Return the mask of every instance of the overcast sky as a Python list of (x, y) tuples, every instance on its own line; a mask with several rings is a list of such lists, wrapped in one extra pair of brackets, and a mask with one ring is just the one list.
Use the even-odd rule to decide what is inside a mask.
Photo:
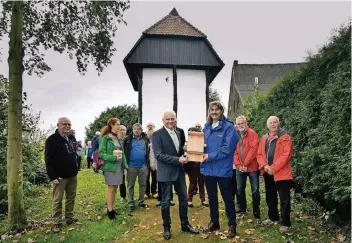
[[(347, 1), (343, 2), (217, 2), (148, 2), (138, 2), (132, 1), (130, 9), (124, 13), (128, 26), (121, 25), (115, 40), (116, 52), (111, 66), (109, 66), (99, 78), (92, 66), (84, 77), (77, 72), (75, 63), (66, 56), (51, 52), (46, 52), (46, 59), (53, 71), (46, 74), (41, 78), (24, 75), (24, 91), (28, 93), (28, 101), (36, 111), (41, 111), (42, 128), (47, 129), (51, 124), (55, 125), (59, 117), (66, 116), (70, 118), (77, 133), (77, 140), (84, 140), (84, 127), (94, 120), (100, 113), (108, 107), (126, 104), (138, 104), (137, 93), (133, 89), (122, 62), (124, 58), (146, 29), (168, 14), (174, 6), (182, 17), (206, 34), (209, 40), (220, 57), (224, 61), (225, 65), (212, 84), (219, 92), (226, 107), (228, 101), (231, 71), (233, 61), (238, 60), (240, 64), (247, 63), (273, 63), (300, 62), (304, 61), (308, 51), (315, 53), (318, 47), (326, 43), (333, 29), (348, 21), (351, 14), (351, 3)], [(7, 56), (3, 54), (0, 66), (0, 73), (8, 77)], [(7, 54), (8, 46), (8, 40), (0, 43), (3, 53)], [(155, 114), (158, 120), (162, 114)]]

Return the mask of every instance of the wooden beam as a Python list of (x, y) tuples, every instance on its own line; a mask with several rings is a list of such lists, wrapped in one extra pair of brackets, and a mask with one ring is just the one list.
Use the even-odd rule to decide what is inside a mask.
[(142, 123), (143, 108), (142, 99), (142, 95), (143, 79), (142, 75), (143, 71), (142, 67), (141, 69), (140, 67), (138, 71), (137, 70), (138, 86), (138, 105), (139, 117), (138, 121), (141, 125)]
[(206, 70), (206, 91), (205, 89), (206, 95), (206, 101), (205, 99), (206, 105), (206, 120), (208, 116), (209, 100), (209, 94), (210, 78), (210, 71), (208, 70)]
[(178, 104), (177, 86), (177, 72), (175, 64), (173, 67), (173, 109), (176, 114), (177, 114)]

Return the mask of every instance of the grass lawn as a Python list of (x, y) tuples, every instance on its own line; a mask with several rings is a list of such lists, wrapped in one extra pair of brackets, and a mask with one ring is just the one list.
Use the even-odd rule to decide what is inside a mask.
[[(32, 225), (40, 225), (36, 229), (30, 230), (24, 234), (20, 234), (2, 242), (110, 242), (155, 242), (164, 241), (162, 237), (162, 222), (160, 209), (155, 207), (157, 200), (153, 199), (145, 200), (150, 207), (146, 209), (138, 209), (130, 215), (128, 214), (127, 203), (120, 203), (119, 191), (117, 196), (115, 206), (121, 214), (115, 222), (107, 219), (105, 201), (106, 187), (102, 174), (95, 174), (90, 170), (84, 169), (79, 172), (78, 191), (75, 208), (76, 215), (79, 219), (79, 223), (63, 228), (62, 232), (55, 234), (50, 232), (51, 222), (49, 215), (51, 211), (51, 187), (36, 187), (33, 194), (25, 198), (25, 204), (28, 218)], [(302, 214), (299, 206), (294, 201), (291, 215), (292, 225), (290, 232), (283, 234), (278, 231), (279, 225), (262, 226), (260, 222), (267, 218), (267, 212), (263, 187), (261, 183), (261, 221), (255, 220), (251, 210), (250, 186), (247, 186), (247, 200), (249, 212), (242, 218), (237, 218), (237, 237), (232, 240), (222, 239), (227, 227), (227, 222), (223, 203), (220, 201), (220, 209), (221, 231), (217, 233), (194, 235), (180, 232), (180, 222), (178, 214), (178, 200), (176, 194), (174, 198), (177, 206), (171, 207), (172, 229), (171, 228), (172, 238), (170, 242), (230, 242), (254, 242), (258, 243), (295, 242), (338, 242), (337, 238), (327, 233), (321, 225), (320, 221)], [(196, 227), (206, 226), (210, 220), (209, 209), (200, 206), (199, 196), (197, 194), (194, 199), (195, 208), (189, 208), (188, 214), (191, 224)], [(3, 218), (0, 222), (0, 236), (5, 230), (6, 222)], [(136, 192), (135, 197), (139, 195), (136, 187)]]

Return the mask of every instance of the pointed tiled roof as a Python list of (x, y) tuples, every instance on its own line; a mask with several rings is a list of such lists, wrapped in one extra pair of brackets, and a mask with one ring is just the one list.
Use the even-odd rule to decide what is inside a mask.
[(152, 26), (143, 32), (144, 34), (155, 35), (174, 35), (179, 36), (200, 37), (206, 37), (206, 35), (199, 30), (184, 19), (179, 15), (176, 9), (177, 8), (173, 8), (171, 12)]

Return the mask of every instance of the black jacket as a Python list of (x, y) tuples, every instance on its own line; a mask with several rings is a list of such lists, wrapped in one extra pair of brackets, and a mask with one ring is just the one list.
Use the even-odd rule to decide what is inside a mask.
[(77, 175), (78, 171), (77, 165), (76, 154), (73, 142), (69, 138), (68, 141), (59, 134), (58, 130), (56, 130), (55, 133), (48, 137), (45, 144), (45, 160), (47, 172), (51, 182), (52, 181), (59, 178), (69, 178)]
[[(126, 158), (127, 163), (129, 162), (130, 154), (132, 146), (133, 133), (130, 133), (124, 140), (124, 150)], [(148, 168), (150, 167), (149, 154), (150, 150), (149, 145), (150, 142), (147, 136), (143, 131), (141, 135), (144, 141), (145, 145), (146, 157), (146, 163)]]

